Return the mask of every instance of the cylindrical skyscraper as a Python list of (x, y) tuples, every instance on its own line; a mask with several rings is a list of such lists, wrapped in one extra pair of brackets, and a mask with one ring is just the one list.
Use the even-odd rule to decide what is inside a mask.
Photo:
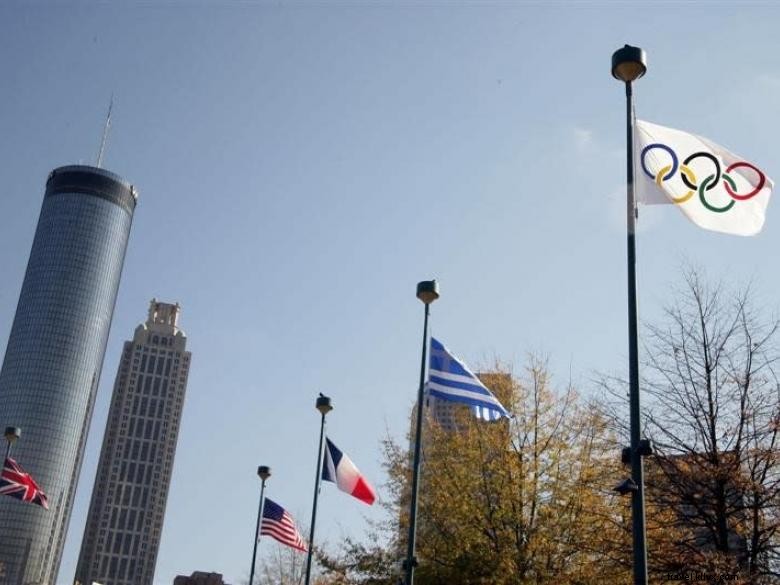
[(48, 495), (49, 510), (6, 497), (0, 497), (0, 585), (55, 585), (109, 332), (137, 196), (134, 187), (114, 173), (88, 166), (68, 166), (55, 169), (49, 176), (37, 228), (0, 376), (0, 425), (22, 427), (22, 437), (14, 446), (14, 457)]

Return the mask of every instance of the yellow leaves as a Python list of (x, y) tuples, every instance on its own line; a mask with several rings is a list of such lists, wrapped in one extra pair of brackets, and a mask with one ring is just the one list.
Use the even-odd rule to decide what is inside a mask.
[(614, 458), (606, 421), (595, 408), (582, 404), (572, 388), (557, 393), (551, 386), (545, 363), (535, 361), (528, 367), (526, 380), (518, 382), (504, 372), (490, 373), (490, 386), (503, 403), (511, 406), (515, 419), (488, 423), (472, 419), (465, 408), (456, 433), (427, 424), (417, 543), (421, 566), (416, 580), (422, 585), (429, 583), (512, 585), (516, 584), (619, 583), (623, 567), (609, 568), (603, 562), (604, 537), (624, 538), (611, 527), (610, 511), (604, 507), (610, 501), (603, 495), (614, 476), (607, 468)]

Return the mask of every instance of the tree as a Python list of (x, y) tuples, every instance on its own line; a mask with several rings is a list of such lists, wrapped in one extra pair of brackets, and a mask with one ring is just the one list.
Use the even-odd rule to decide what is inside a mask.
[[(614, 481), (614, 444), (606, 420), (597, 408), (581, 400), (571, 386), (560, 392), (552, 388), (546, 362), (532, 358), (523, 381), (516, 381), (501, 367), (491, 379), (491, 387), (515, 418), (492, 423), (473, 420), (465, 409), (454, 433), (427, 421), (418, 526), (416, 583), (457, 585), (584, 584), (616, 584), (626, 581), (626, 564), (606, 561), (616, 542), (625, 546), (626, 533), (618, 517), (621, 509), (610, 490)], [(343, 551), (342, 559), (324, 563), (333, 575), (340, 570), (341, 583), (397, 584), (397, 571), (405, 543), (410, 477), (409, 452), (388, 440), (385, 448), (391, 498), (390, 545), (383, 550)], [(355, 568), (370, 566), (369, 559), (382, 569), (368, 580)]]
[[(641, 388), (643, 400), (644, 433), (655, 441), (656, 455), (646, 460), (648, 519), (663, 511), (674, 510), (664, 529), (650, 535), (651, 569), (657, 572), (699, 571), (709, 573), (740, 573), (744, 582), (759, 583), (778, 575), (778, 542), (780, 483), (780, 460), (777, 447), (780, 418), (779, 386), (776, 374), (778, 321), (761, 316), (751, 301), (750, 288), (734, 294), (721, 285), (711, 287), (692, 269), (685, 274), (684, 285), (667, 308), (662, 324), (646, 326)], [(623, 393), (625, 385), (612, 385), (613, 395)]]
[[(260, 541), (264, 544), (262, 555), (258, 560), (257, 568), (254, 579), (254, 585), (300, 585), (304, 584), (307, 554), (273, 541), (271, 538), (265, 537)], [(315, 576), (314, 585), (322, 585)], [(248, 578), (243, 582), (248, 585)]]

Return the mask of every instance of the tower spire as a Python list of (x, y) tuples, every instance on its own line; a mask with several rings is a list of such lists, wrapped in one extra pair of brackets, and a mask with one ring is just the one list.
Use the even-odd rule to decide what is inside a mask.
[(114, 98), (113, 92), (112, 92), (109, 105), (106, 119), (103, 131), (99, 150), (96, 163), (96, 167), (101, 168), (102, 162), (103, 157), (106, 145), (111, 122), (111, 116)]

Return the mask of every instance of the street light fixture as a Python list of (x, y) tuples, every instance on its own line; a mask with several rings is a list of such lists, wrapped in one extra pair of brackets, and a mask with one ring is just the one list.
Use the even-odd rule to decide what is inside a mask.
[(321, 469), (323, 457), (323, 446), (325, 423), (325, 418), (328, 413), (333, 410), (331, 398), (320, 393), (314, 405), (321, 415), (321, 423), (318, 454), (312, 512), (308, 548), (305, 581), (305, 585), (310, 585), (313, 551), (313, 545), (318, 498), (321, 482)]
[(612, 76), (621, 81), (630, 83), (640, 78), (645, 74), (647, 69), (646, 62), (646, 54), (644, 50), (638, 47), (634, 47), (626, 44), (624, 47), (616, 51), (612, 57)]
[(416, 296), (427, 306), (439, 298), (438, 285), (435, 279), (430, 281), (422, 281), (418, 283)]
[(320, 394), (316, 401), (316, 409), (321, 413), (323, 417), (334, 409), (331, 402), (331, 398), (320, 393)]
[(15, 442), (20, 438), (21, 434), (21, 429), (18, 427), (8, 426), (10, 427), (6, 427), (4, 435), (7, 442), (6, 459), (10, 456), (11, 448), (14, 442)]
[(438, 283), (434, 280), (418, 282), (416, 296), (425, 304), (421, 367), (417, 401), (416, 429), (414, 454), (408, 538), (407, 545), (407, 556), (403, 564), (405, 572), (405, 585), (413, 585), (414, 575), (414, 570), (417, 564), (415, 556), (416, 523), (417, 517), (419, 478), (420, 459), (422, 440), (422, 428), (425, 374), (428, 344), (428, 322), (430, 311), (430, 304), (439, 298)]
[(256, 527), (255, 540), (254, 538), (253, 554), (250, 574), (249, 585), (253, 585), (253, 581), (255, 570), (256, 558), (258, 542), (259, 541), (263, 503), (266, 480), (271, 476), (271, 468), (267, 466), (258, 466), (257, 473), (261, 480), (261, 488)]
[(633, 137), (634, 119), (634, 107), (632, 83), (643, 76), (647, 70), (645, 53), (641, 48), (626, 45), (612, 55), (612, 76), (625, 83), (626, 105), (627, 170), (627, 241), (628, 305), (629, 375), (631, 481), (620, 483), (621, 493), (630, 493), (632, 497), (632, 520), (634, 585), (644, 585), (648, 583), (643, 470), (641, 440), (638, 346), (638, 317), (636, 291), (636, 200), (634, 186), (634, 141)]

